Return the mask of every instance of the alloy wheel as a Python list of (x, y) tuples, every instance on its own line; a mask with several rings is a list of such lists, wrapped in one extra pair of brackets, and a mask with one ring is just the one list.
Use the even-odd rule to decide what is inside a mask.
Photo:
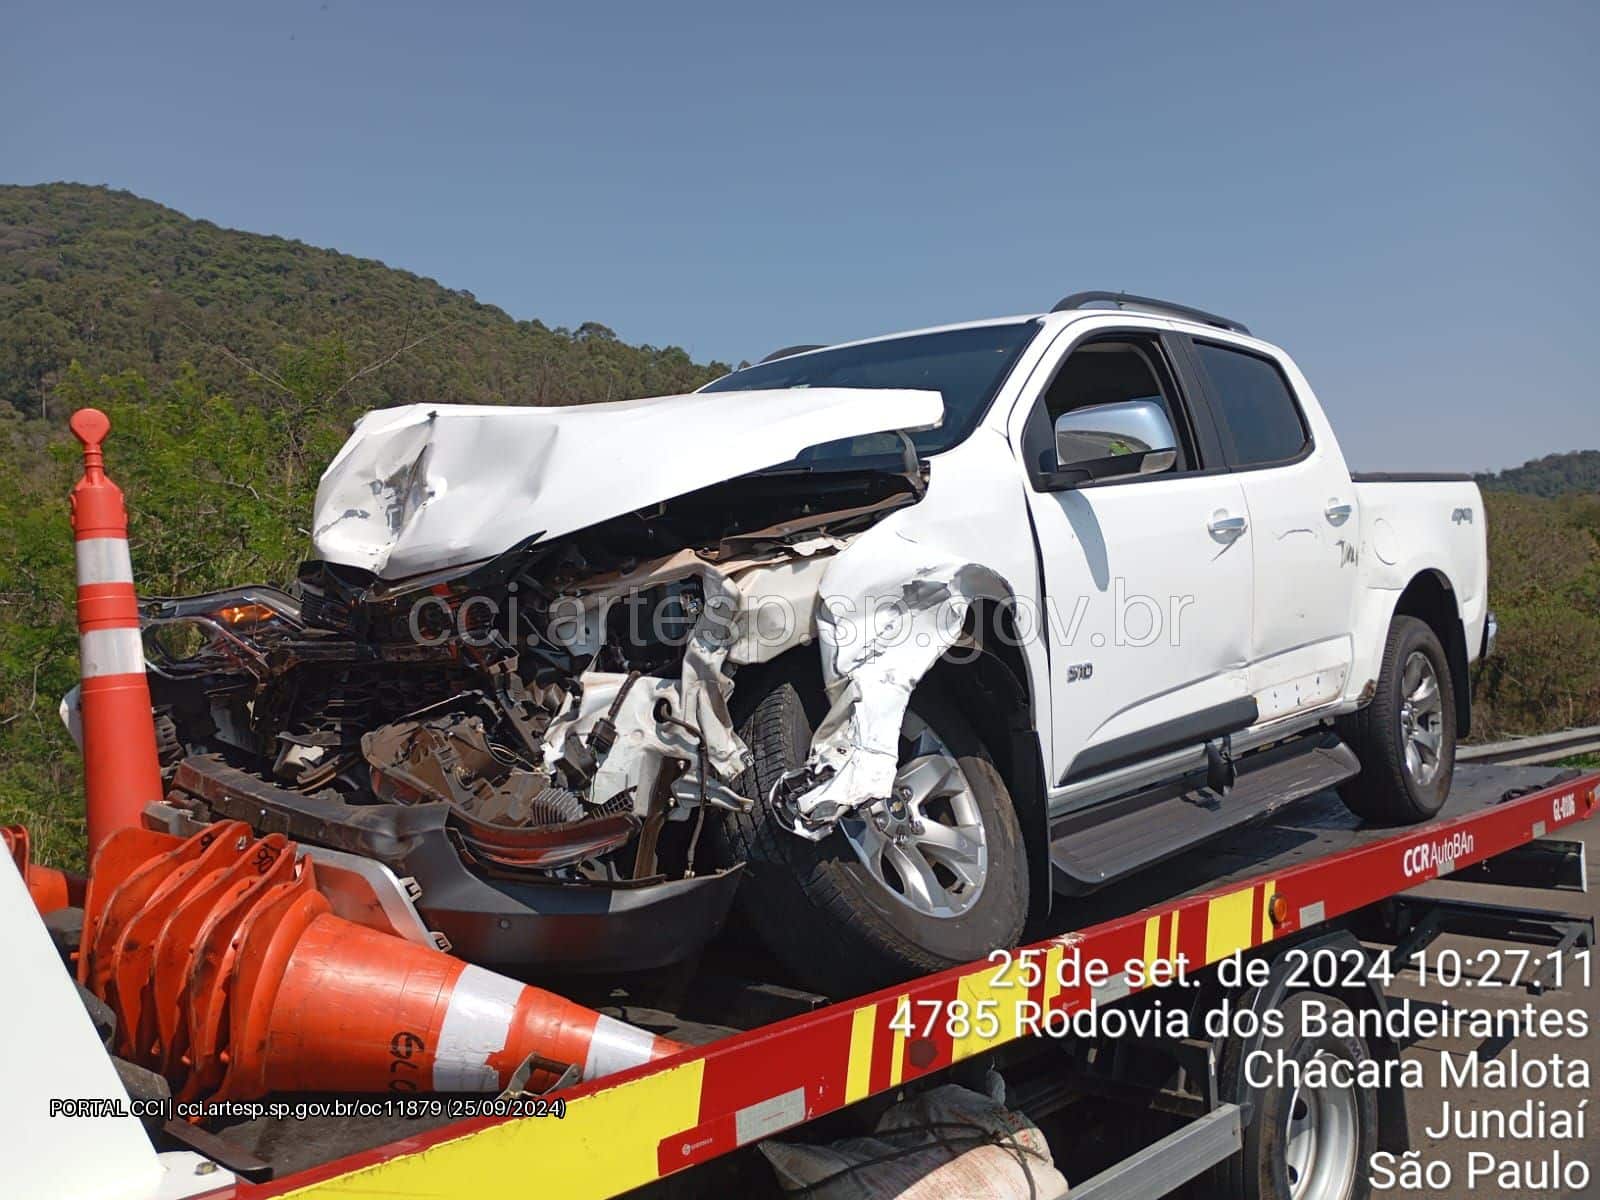
[(1401, 682), (1400, 734), (1403, 747), (1406, 774), (1419, 786), (1429, 786), (1439, 771), (1443, 738), (1443, 704), (1438, 677), (1428, 655), (1414, 650), (1405, 660)]
[(838, 825), (867, 871), (892, 897), (921, 914), (944, 918), (956, 917), (968, 911), (982, 892), (988, 863), (986, 836), (978, 801), (956, 757), (926, 722), (909, 711), (902, 726), (900, 763), (891, 797), (868, 804)]

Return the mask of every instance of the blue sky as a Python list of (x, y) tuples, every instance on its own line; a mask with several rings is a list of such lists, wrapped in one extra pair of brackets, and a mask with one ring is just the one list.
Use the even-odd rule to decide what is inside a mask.
[(319, 0), (253, 4), (24, 3), (7, 4), (0, 62), (0, 182), (107, 182), (227, 226), (280, 234), (386, 261), (552, 325), (601, 320), (629, 341), (684, 345), (698, 358), (753, 359), (778, 346), (1045, 308), (1069, 290), (1115, 288), (1171, 297), (1236, 316), (1298, 357), (1359, 467), (1498, 468), (1548, 451), (1600, 446), (1600, 391), (1595, 385), (1599, 88), (1593, 66), (1600, 7), (1592, 4), (810, 4), (412, 4)]

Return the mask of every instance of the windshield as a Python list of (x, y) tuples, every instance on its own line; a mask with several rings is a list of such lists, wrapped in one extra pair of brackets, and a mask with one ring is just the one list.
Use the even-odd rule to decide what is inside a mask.
[[(800, 387), (897, 388), (933, 390), (942, 394), (945, 412), (939, 427), (910, 434), (920, 456), (952, 449), (972, 433), (1021, 351), (1038, 328), (1034, 321), (1026, 321), (902, 337), (804, 354), (738, 370), (708, 385), (703, 391), (769, 390)], [(773, 469), (801, 467), (844, 468), (867, 465), (860, 460), (901, 455), (901, 441), (894, 433), (879, 433), (832, 442), (806, 450), (795, 461)]]

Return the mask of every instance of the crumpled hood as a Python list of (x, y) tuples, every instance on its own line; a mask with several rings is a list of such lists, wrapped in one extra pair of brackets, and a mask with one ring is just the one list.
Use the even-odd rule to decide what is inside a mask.
[(321, 478), (314, 506), (313, 543), (318, 557), (397, 579), (490, 558), (533, 535), (551, 538), (732, 478), (785, 462), (812, 445), (881, 431), (930, 429), (943, 419), (942, 397), (934, 390), (799, 388), (775, 391), (698, 393), (571, 407), (416, 405), (365, 414)]

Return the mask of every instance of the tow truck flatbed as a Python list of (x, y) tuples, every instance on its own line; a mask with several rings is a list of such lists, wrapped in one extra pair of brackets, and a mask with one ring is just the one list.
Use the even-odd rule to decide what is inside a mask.
[[(1145, 986), (1119, 967), (1183, 962), (1192, 974), (1230, 957), (1333, 928), (1438, 877), (1468, 878), (1508, 863), (1501, 877), (1521, 883), (1529, 860), (1561, 857), (1524, 848), (1592, 815), (1600, 798), (1600, 772), (1462, 765), (1446, 809), (1426, 824), (1403, 828), (1362, 827), (1330, 792), (1314, 796), (1173, 861), (1092, 895), (1058, 903), (1049, 926), (1013, 956), (1044, 967), (1026, 990), (988, 960), (922, 977), (867, 996), (830, 1004), (700, 1045), (672, 1058), (560, 1092), (562, 1116), (477, 1116), (443, 1123), (413, 1122), (383, 1144), (260, 1182), (237, 1178), (210, 1195), (252, 1200), (273, 1196), (522, 1196), (534, 1179), (565, 1197), (614, 1197), (915, 1082), (1032, 1034), (1017, 1018), (1016, 1000), (1025, 996), (1047, 1011), (1065, 1014), (1126, 999)], [(997, 999), (998, 1033), (957, 1037), (945, 1026), (907, 1032), (902, 1017), (922, 1005)], [(1210, 1125), (1198, 1121), (1184, 1146), (1192, 1154), (1210, 1136), (1212, 1162), (1238, 1144), (1239, 1113), (1222, 1111)], [(1104, 980), (1062, 982), (1061, 963), (1070, 956), (1119, 966)], [(297, 1137), (292, 1127), (275, 1131), (280, 1145)], [(1106, 1186), (1093, 1194), (1130, 1194)]]

